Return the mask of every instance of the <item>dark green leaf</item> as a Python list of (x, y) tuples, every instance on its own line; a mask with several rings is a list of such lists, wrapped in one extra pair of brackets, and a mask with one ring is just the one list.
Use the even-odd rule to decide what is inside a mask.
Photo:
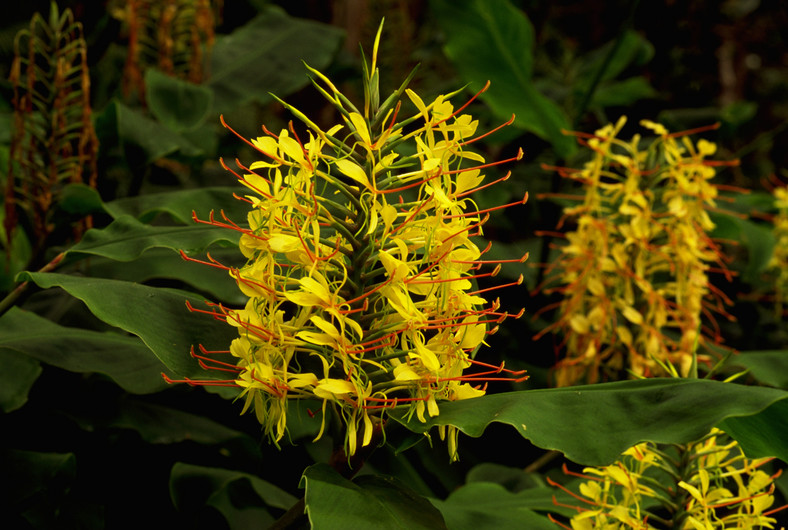
[(5, 339), (3, 333), (4, 317), (0, 322), (0, 410), (7, 413), (20, 408), (27, 402), (27, 397), (29, 392), (42, 370), (37, 361), (16, 351), (10, 350), (4, 347)]
[[(61, 326), (39, 316), (13, 307), (0, 320), (0, 350), (5, 354), (24, 354), (28, 360), (38, 364), (33, 359), (74, 372), (93, 372), (106, 374), (127, 391), (140, 394), (155, 392), (167, 387), (161, 376), (164, 366), (139, 339), (114, 333), (105, 333)], [(24, 372), (19, 371), (16, 376), (21, 378)]]
[(748, 369), (751, 375), (759, 382), (763, 384), (783, 389), (788, 391), (788, 350), (781, 350), (777, 351), (752, 351), (740, 352), (730, 357), (726, 364), (730, 366), (740, 367)]
[(220, 377), (213, 372), (204, 370), (189, 355), (190, 348), (202, 343), (208, 350), (227, 350), (231, 342), (237, 335), (236, 329), (207, 315), (190, 312), (185, 305), (188, 300), (195, 308), (206, 309), (203, 299), (186, 292), (172, 289), (156, 288), (122, 281), (71, 276), (61, 274), (24, 272), (19, 275), (19, 280), (31, 280), (42, 288), (61, 287), (73, 296), (83, 301), (95, 316), (107, 323), (137, 335), (172, 372), (181, 376), (204, 379)]
[(316, 22), (290, 17), (277, 7), (266, 6), (261, 14), (231, 34), (217, 38), (211, 54), (211, 75), (206, 85), (214, 91), (214, 110), (218, 113), (224, 113), (252, 101), (263, 103), (272, 100), (270, 93), (284, 96), (307, 85), (309, 81), (303, 66), (303, 61), (318, 69), (326, 67), (338, 49), (343, 33), (334, 27)]
[(446, 522), (446, 526), (452, 530), (477, 530), (487, 528), (524, 528), (538, 530), (555, 530), (556, 526), (546, 516), (535, 512), (534, 509), (540, 509), (554, 513), (566, 513), (571, 514), (576, 512), (567, 512), (567, 508), (560, 508), (552, 504), (552, 495), (559, 495), (563, 492), (550, 488), (539, 488), (535, 490), (528, 490), (518, 493), (511, 493), (498, 484), (483, 482), (475, 482), (464, 486), (455, 491), (444, 501), (431, 501), (441, 512)]
[[(512, 425), (523, 436), (539, 447), (561, 451), (570, 459), (580, 464), (597, 466), (610, 464), (626, 449), (642, 441), (652, 441), (664, 443), (685, 443), (698, 439), (727, 417), (755, 415), (782, 399), (788, 398), (788, 392), (770, 388), (745, 386), (706, 380), (662, 379), (648, 379), (592, 385), (494, 394), (478, 398), (441, 404), (439, 416), (421, 424), (415, 417), (404, 424), (415, 432), (423, 432), (436, 425), (452, 425), (471, 436), (478, 437), (492, 421)], [(781, 454), (785, 447), (774, 447), (774, 454)]]
[(773, 404), (758, 415), (728, 418), (721, 422), (718, 426), (738, 441), (745, 453), (751, 457), (776, 457), (788, 463), (788, 438), (786, 434), (788, 427), (788, 400), (781, 400)]
[[(94, 256), (86, 263), (82, 262), (77, 265), (85, 269), (94, 277), (143, 283), (153, 279), (171, 279), (186, 283), (194, 288), (196, 292), (204, 293), (214, 301), (228, 303), (232, 305), (243, 305), (248, 298), (239, 290), (236, 283), (227, 272), (203, 264), (185, 262), (181, 256), (168, 249), (154, 248), (147, 251), (132, 263), (120, 262), (111, 259)], [(210, 252), (212, 257), (227, 265), (239, 265), (240, 253), (237, 248), (211, 248)]]
[(604, 60), (609, 60), (601, 77), (601, 82), (610, 81), (618, 77), (630, 64), (644, 64), (652, 58), (654, 53), (654, 48), (645, 38), (638, 33), (627, 29), (621, 37), (621, 41), (612, 56), (608, 59), (611, 48), (615, 45), (615, 41), (611, 41), (583, 57), (579, 75), (581, 79), (576, 88), (582, 92), (587, 89), (594, 76), (603, 65)]
[(606, 83), (599, 87), (595, 92), (591, 102), (592, 107), (628, 106), (642, 99), (657, 97), (657, 92), (644, 77), (639, 76), (630, 78), (617, 82), (612, 82)]
[[(51, 502), (55, 496), (64, 496), (76, 476), (76, 460), (73, 453), (46, 453), (14, 449), (2, 451), (0, 459), (3, 471), (0, 475), (0, 484), (4, 493), (4, 503), (19, 504), (32, 498), (37, 498), (42, 501), (47, 501), (47, 507), (51, 507)], [(35, 503), (29, 503), (30, 509), (34, 509)]]
[(194, 129), (204, 121), (210, 112), (214, 93), (206, 87), (170, 76), (154, 68), (148, 68), (145, 73), (145, 83), (146, 101), (151, 112), (157, 120), (172, 130), (180, 132)]
[(488, 79), (492, 85), (482, 97), (500, 119), (509, 119), (513, 112), (516, 116), (514, 125), (534, 133), (552, 143), (560, 156), (565, 156), (572, 152), (575, 146), (574, 140), (561, 132), (570, 128), (568, 119), (559, 106), (536, 89), (531, 79), (534, 43), (534, 32), (531, 23), (523, 11), (516, 8), (507, 0), (491, 2), (484, 0), (432, 0), (430, 4), (445, 35), (445, 52), (461, 76), (470, 83), (471, 90), (479, 90)]
[(285, 511), (297, 502), (296, 498), (276, 486), (253, 475), (231, 470), (199, 466), (178, 462), (173, 467), (170, 478), (170, 488), (174, 504), (182, 512), (198, 512), (202, 506), (211, 506), (221, 512), (231, 528), (267, 528), (276, 518), (269, 513), (271, 508)]
[(230, 429), (203, 416), (192, 414), (155, 404), (128, 400), (124, 400), (121, 405), (119, 416), (110, 421), (109, 426), (132, 429), (137, 431), (146, 442), (156, 444), (169, 444), (189, 441), (209, 445), (215, 445), (222, 444), (245, 437), (243, 433)]
[(104, 208), (100, 196), (96, 190), (84, 184), (76, 183), (72, 183), (64, 186), (59, 205), (59, 207), (67, 213), (78, 215), (88, 215), (94, 213), (103, 212)]
[(352, 482), (346, 479), (327, 465), (318, 464), (307, 468), (302, 479), (302, 485), (306, 490), (306, 508), (312, 528), (316, 530), (344, 530), (350, 528), (363, 528), (412, 530), (421, 528), (434, 530), (447, 528), (440, 513), (424, 498), (416, 494), (392, 477), (367, 475), (358, 477)]
[(131, 261), (137, 259), (146, 251), (153, 248), (166, 248), (176, 252), (182, 250), (188, 253), (201, 252), (213, 244), (219, 242), (237, 246), (240, 234), (232, 230), (204, 224), (196, 224), (189, 226), (153, 226), (144, 224), (129, 216), (120, 216), (104, 229), (92, 229), (85, 233), (82, 239), (70, 249), (68, 253), (80, 253), (96, 255), (120, 261)]
[(164, 157), (178, 153), (190, 157), (199, 156), (202, 152), (182, 136), (143, 114), (117, 101), (112, 101), (97, 119), (96, 128), (100, 132), (103, 145), (115, 142), (124, 150), (127, 160), (133, 165), (148, 164)]
[(105, 209), (114, 217), (119, 217), (123, 215), (130, 215), (146, 223), (152, 220), (159, 214), (165, 213), (178, 222), (188, 225), (193, 224), (192, 213), (196, 213), (199, 219), (206, 220), (212, 211), (219, 217), (222, 211), (237, 222), (241, 223), (246, 219), (246, 215), (250, 208), (248, 204), (233, 197), (233, 192), (242, 196), (248, 189), (243, 187), (206, 187), (202, 188), (183, 190), (172, 192), (149, 194), (112, 201), (105, 204)]
[(501, 485), (509, 491), (516, 493), (522, 490), (548, 486), (541, 474), (526, 472), (522, 469), (493, 463), (483, 463), (475, 466), (468, 473), (466, 477), (466, 482), (492, 482)]

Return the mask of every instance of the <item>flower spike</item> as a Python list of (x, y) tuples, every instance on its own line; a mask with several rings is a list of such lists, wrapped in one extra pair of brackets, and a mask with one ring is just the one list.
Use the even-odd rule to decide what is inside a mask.
[[(355, 107), (325, 75), (309, 67), (315, 86), (339, 112), (342, 125), (323, 131), (297, 109), (285, 104), (307, 127), (306, 136), (297, 134), (292, 124), (276, 135), (263, 127), (264, 136), (251, 140), (240, 138), (263, 158), (246, 166), (237, 161), (238, 172), (221, 163), (249, 192), (241, 199), (251, 206), (245, 225), (212, 212), (207, 220), (194, 221), (240, 232), (239, 248), (248, 261), (241, 268), (227, 267), (210, 257), (202, 261), (181, 253), (185, 260), (226, 270), (249, 300), (243, 308), (231, 309), (218, 304), (188, 309), (226, 322), (238, 329), (238, 336), (225, 352), (191, 351), (202, 367), (233, 379), (181, 380), (189, 384), (239, 386), (245, 410), (253, 410), (274, 444), (286, 434), (288, 402), (293, 399), (322, 400), (323, 421), (334, 412), (345, 427), (344, 449), (348, 456), (371, 442), (383, 428), (388, 415), (416, 416), (421, 422), (440, 413), (440, 403), (482, 396), (487, 381), (521, 382), (528, 378), (525, 372), (471, 358), (504, 319), (522, 315), (502, 312), (498, 300), (489, 303), (480, 295), (503, 286), (476, 289), (475, 280), (496, 277), (503, 262), (524, 262), (528, 254), (517, 260), (481, 260), (489, 247), (480, 250), (472, 240), (495, 210), (526, 203), (528, 196), (502, 206), (478, 210), (468, 195), (507, 179), (510, 174), (486, 184), (484, 171), (522, 159), (522, 149), (510, 158), (490, 163), (470, 149), (478, 123), (463, 111), (488, 86), (456, 109), (445, 95), (426, 105), (404, 84), (378, 110), (377, 33), (370, 66), (365, 64), (365, 105)], [(405, 94), (418, 106), (418, 114), (397, 122)], [(450, 428), (441, 432), (448, 436), (451, 458), (456, 458), (456, 431)], [(395, 147), (409, 142), (413, 155), (401, 156)], [(343, 141), (336, 133), (340, 126), (347, 130)], [(320, 195), (322, 189), (332, 189), (338, 193)], [(222, 124), (235, 135), (241, 137), (221, 118)]]

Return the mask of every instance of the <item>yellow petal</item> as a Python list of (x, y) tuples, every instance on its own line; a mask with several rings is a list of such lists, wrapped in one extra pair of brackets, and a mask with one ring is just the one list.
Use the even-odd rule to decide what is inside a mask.
[(345, 175), (369, 189), (372, 189), (370, 183), (369, 179), (364, 169), (354, 162), (348, 159), (337, 159), (335, 164), (340, 171)]

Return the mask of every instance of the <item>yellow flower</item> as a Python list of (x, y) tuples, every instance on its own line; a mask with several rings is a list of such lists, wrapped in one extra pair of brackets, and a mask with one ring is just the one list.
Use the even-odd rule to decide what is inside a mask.
[[(240, 250), (248, 261), (242, 268), (226, 268), (249, 300), (243, 309), (214, 308), (210, 313), (238, 328), (239, 338), (229, 347), (229, 362), (203, 355), (203, 365), (231, 373), (232, 378), (216, 383), (241, 386), (246, 410), (252, 408), (274, 443), (286, 433), (288, 401), (314, 399), (323, 411), (323, 432), (327, 415), (334, 414), (345, 426), (344, 450), (348, 456), (371, 443), (392, 411), (424, 421), (440, 414), (440, 402), (474, 398), (484, 394), (484, 382), (501, 378), (525, 380), (524, 374), (470, 358), (494, 327), (509, 316), (475, 292), (473, 279), (494, 276), (501, 267), (491, 267), (470, 237), (479, 233), (490, 212), (477, 210), (470, 194), (483, 185), (485, 168), (520, 158), (490, 163), (469, 148), (478, 122), (456, 110), (446, 95), (426, 104), (404, 85), (381, 107), (376, 109), (375, 58), (373, 54), (363, 111), (356, 108), (323, 74), (312, 69), (315, 85), (341, 115), (342, 123), (324, 132), (293, 106), (284, 105), (310, 129), (306, 144), (292, 128), (247, 141), (263, 158), (234, 174), (249, 191), (248, 227), (226, 219), (201, 221), (241, 231)], [(416, 113), (397, 123), (404, 94), (416, 106)], [(457, 429), (443, 429), (452, 458), (456, 458)], [(402, 143), (409, 143), (411, 155), (397, 154)], [(350, 132), (342, 139), (335, 136), (341, 127)]]
[(708, 275), (714, 268), (729, 276), (721, 251), (708, 234), (713, 227), (706, 209), (714, 207), (718, 189), (710, 181), (721, 162), (706, 160), (717, 148), (702, 138), (693, 144), (688, 135), (694, 131), (670, 134), (664, 126), (648, 121), (640, 123), (658, 135), (648, 142), (637, 135), (627, 142), (617, 137), (626, 120), (622, 118), (614, 125), (607, 125), (591, 135), (577, 134), (590, 151), (591, 159), (578, 170), (560, 169), (561, 174), (583, 184), (582, 204), (564, 210), (567, 217), (576, 219), (576, 228), (566, 234), (566, 243), (548, 281), (548, 290), (564, 293), (557, 322), (542, 332), (559, 331), (565, 334), (566, 356), (555, 368), (557, 386), (634, 376), (638, 377), (688, 375), (697, 363), (712, 362), (705, 346), (720, 343), (720, 336), (703, 331), (717, 329), (713, 319), (702, 324), (702, 315), (710, 316), (712, 311), (726, 315), (721, 309), (728, 299), (710, 287)]
[(700, 440), (686, 445), (665, 447), (649, 442), (629, 448), (617, 462), (609, 466), (583, 469), (583, 474), (570, 473), (565, 467), (565, 472), (586, 479), (579, 487), (579, 495), (548, 479), (551, 484), (560, 488), (584, 503), (570, 522), (572, 529), (628, 528), (651, 529), (665, 527), (690, 530), (694, 529), (711, 530), (734, 528), (774, 528), (773, 513), (786, 507), (769, 510), (773, 503), (774, 480), (780, 473), (769, 475), (760, 468), (771, 459), (748, 459), (735, 441), (730, 441), (725, 433), (715, 428)]

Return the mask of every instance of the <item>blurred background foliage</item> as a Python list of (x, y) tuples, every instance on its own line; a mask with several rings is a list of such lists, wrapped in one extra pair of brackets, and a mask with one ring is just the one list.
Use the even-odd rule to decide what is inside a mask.
[[(2, 508), (3, 528), (123, 528), (141, 524), (198, 528), (265, 528), (298, 500), (301, 471), (315, 461), (327, 461), (331, 442), (283, 446), (281, 451), (262, 442), (258, 424), (216, 393), (162, 383), (160, 353), (177, 342), (185, 374), (200, 377), (186, 353), (195, 336), (167, 337), (168, 328), (199, 329), (200, 316), (184, 313), (184, 323), (160, 322), (164, 346), (127, 322), (119, 334), (114, 310), (139, 313), (139, 327), (146, 326), (146, 297), (172, 297), (175, 309), (184, 296), (145, 289), (171, 287), (232, 305), (241, 303), (233, 282), (223, 273), (185, 263), (173, 248), (198, 253), (209, 247), (228, 264), (238, 260), (232, 235), (192, 224), (192, 209), (205, 219), (212, 208), (242, 220), (246, 209), (230, 196), (236, 183), (217, 160), (254, 160), (253, 152), (220, 126), (218, 114), (245, 138), (286, 127), (291, 117), (270, 94), (277, 94), (328, 129), (337, 117), (310, 86), (302, 61), (325, 72), (352, 99), (361, 99), (359, 43), (369, 46), (382, 16), (387, 18), (379, 58), (383, 94), (392, 91), (416, 64), (420, 66), (411, 86), (425, 101), (464, 85), (469, 96), (490, 80), (492, 88), (468, 109), (487, 131), (516, 115), (513, 126), (491, 136), (480, 147), (488, 160), (513, 156), (521, 146), (527, 154), (506, 183), (476, 197), (481, 208), (516, 200), (527, 190), (532, 200), (493, 217), (484, 231), (498, 258), (517, 258), (530, 251), (528, 264), (505, 264), (501, 278), (526, 277), (523, 285), (502, 294), (503, 308), (515, 313), (524, 305), (528, 315), (490, 338), (491, 355), (514, 369), (527, 368), (533, 378), (519, 388), (547, 388), (556, 353), (556, 338), (530, 339), (554, 318), (549, 312), (529, 317), (556, 300), (536, 290), (555, 241), (534, 233), (553, 230), (567, 202), (545, 196), (574, 191), (548, 167), (580, 165), (582, 156), (567, 129), (590, 132), (624, 114), (630, 118), (623, 137), (632, 136), (640, 119), (658, 120), (674, 132), (719, 122), (720, 128), (702, 135), (720, 146), (719, 159), (740, 159), (740, 164), (721, 173), (718, 182), (732, 188), (713, 217), (737, 273), (733, 283), (714, 277), (715, 285), (735, 301), (722, 333), (731, 348), (760, 352), (737, 364), (751, 368), (750, 381), (785, 389), (786, 324), (773, 310), (768, 265), (775, 245), (769, 218), (776, 213), (770, 188), (788, 180), (788, 7), (777, 0), (608, 1), (474, 0), (192, 1), (60, 0), (83, 25), (90, 76), (90, 106), (99, 143), (96, 184), (64, 184), (50, 214), (61, 229), (46, 234), (46, 251), (35, 252), (33, 226), (23, 220), (11, 236), (2, 235), (0, 291), (11, 292), (17, 272), (38, 270), (68, 248), (58, 271), (103, 280), (87, 284), (29, 276), (47, 290), (27, 289), (8, 313), (0, 320)], [(530, 444), (509, 428), (493, 423), (481, 439), (461, 438), (461, 463), (449, 466), (443, 448), (421, 443), (405, 453), (378, 450), (363, 471), (393, 474), (416, 492), (435, 499), (451, 528), (464, 528), (473, 517), (451, 492), (467, 482), (478, 505), (522, 506), (521, 491), (537, 487), (545, 499), (529, 509), (557, 513), (543, 477), (559, 474), (561, 459)], [(0, 28), (0, 175), (7, 184), (13, 119), (11, 72), (15, 37), (37, 11), (47, 17), (49, 1), (7, 2)], [(175, 44), (165, 55), (155, 55), (162, 29), (139, 14), (165, 8), (174, 5), (167, 34)], [(308, 440), (316, 425), (304, 410), (291, 427), (293, 441)], [(89, 213), (97, 229), (77, 242), (69, 228)], [(316, 467), (306, 479), (330, 490), (331, 477)], [(404, 433), (392, 435), (391, 446), (406, 448), (414, 439)], [(553, 527), (542, 516), (528, 528)], [(368, 488), (383, 488), (370, 477)]]

